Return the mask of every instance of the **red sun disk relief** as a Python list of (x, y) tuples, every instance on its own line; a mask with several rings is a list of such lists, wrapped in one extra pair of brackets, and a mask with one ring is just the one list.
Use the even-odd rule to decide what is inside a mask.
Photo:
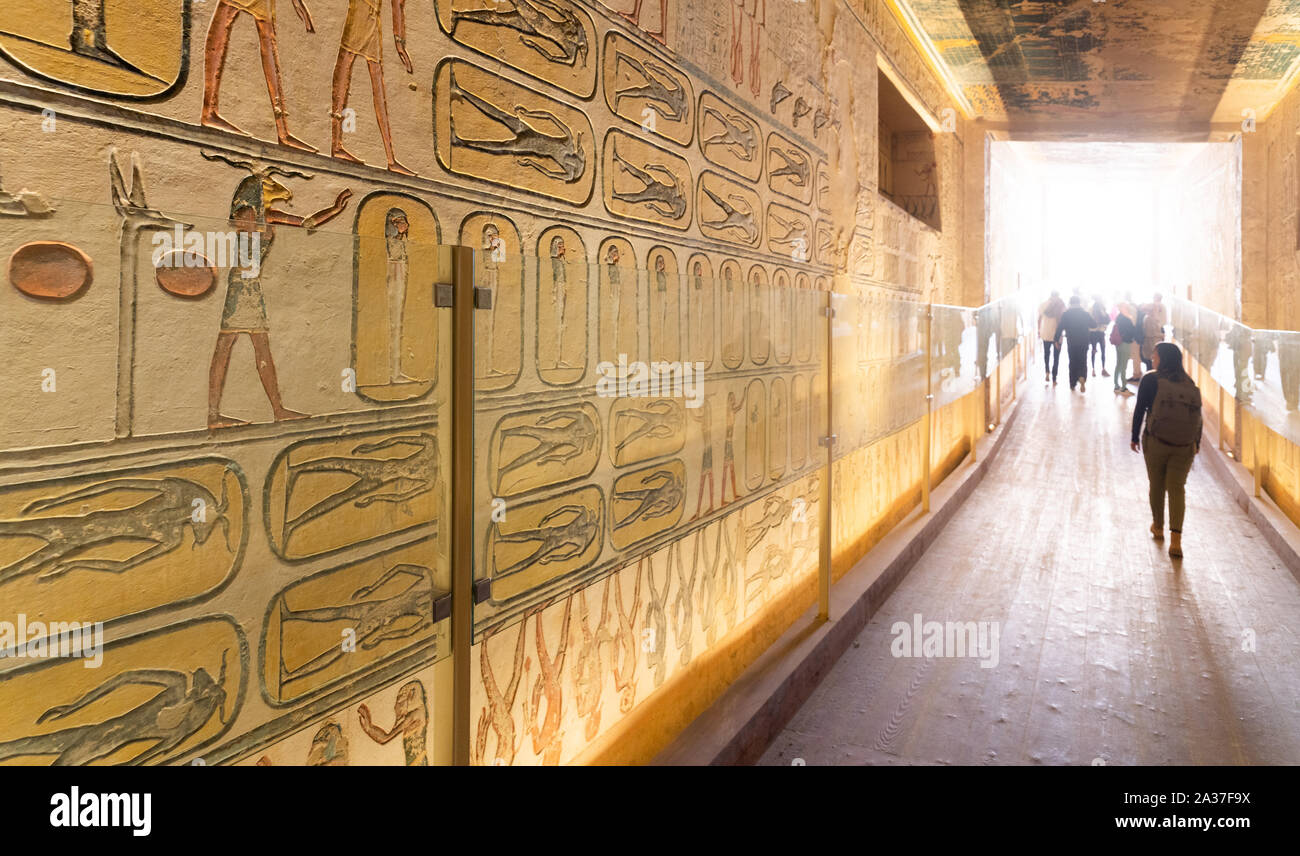
[(76, 247), (65, 242), (30, 242), (17, 249), (10, 258), (8, 269), (9, 280), (17, 290), (34, 298), (50, 300), (69, 300), (79, 296), (93, 281), (93, 263), (88, 255)]

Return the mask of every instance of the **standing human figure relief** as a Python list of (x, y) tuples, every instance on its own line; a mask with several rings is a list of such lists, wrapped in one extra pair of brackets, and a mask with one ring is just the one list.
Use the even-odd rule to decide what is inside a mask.
[(556, 234), (550, 242), (550, 255), (552, 270), (552, 285), (554, 296), (554, 308), (555, 334), (557, 338), (557, 348), (554, 368), (569, 368), (573, 366), (564, 359), (563, 350), (567, 294), (568, 285), (567, 280), (568, 265), (566, 257), (567, 250), (563, 237)]
[(400, 688), (394, 706), (394, 726), (386, 731), (374, 723), (367, 704), (360, 705), (357, 710), (359, 723), (363, 731), (375, 742), (383, 746), (401, 734), (406, 766), (428, 766), (427, 744), (428, 710), (424, 686), (417, 680), (410, 680)]
[[(761, 29), (765, 24), (765, 0), (732, 0), (732, 13), (731, 76), (737, 86), (743, 85), (746, 70), (745, 65), (745, 34), (747, 28), (749, 37), (749, 52), (748, 71), (750, 78), (750, 90), (756, 98), (760, 93), (760, 61), (759, 46)], [(748, 28), (743, 25), (748, 21)]]
[(641, 14), (644, 0), (636, 0), (632, 12), (620, 12), (618, 13), (642, 30), (645, 34), (666, 45), (667, 13), (668, 0), (659, 0), (659, 29), (655, 31), (648, 30), (641, 23)]
[[(263, 70), (271, 102), (279, 144), (314, 153), (315, 148), (291, 135), (288, 128), (275, 25), (275, 0), (218, 0), (208, 31), (205, 46), (204, 94), (200, 122), (204, 126), (248, 136), (246, 132), (219, 116), (219, 96), (232, 27), (242, 12), (252, 18), (257, 31)], [(314, 24), (303, 0), (289, 0), (308, 33), (314, 33)]]
[(393, 208), (386, 213), (385, 230), (387, 265), (387, 288), (389, 304), (390, 340), (390, 384), (419, 383), (421, 379), (409, 376), (403, 370), (403, 321), (409, 274), (408, 248), (409, 222), (406, 214), (401, 208)]
[(204, 158), (247, 170), (250, 174), (239, 183), (231, 199), (230, 220), (242, 238), (259, 249), (259, 256), (249, 267), (231, 267), (228, 277), (227, 292), (209, 375), (208, 422), (210, 428), (228, 427), (247, 423), (221, 414), (220, 405), (232, 350), (239, 334), (248, 334), (254, 348), (258, 374), (277, 421), (306, 418), (307, 414), (288, 409), (283, 404), (269, 341), (270, 326), (262, 291), (262, 274), (274, 239), (275, 225), (305, 227), (309, 233), (341, 214), (352, 194), (351, 190), (340, 190), (334, 203), (306, 217), (292, 214), (275, 206), (292, 198), (292, 193), (276, 176), (311, 179), (311, 175), (272, 166), (256, 167), (250, 162), (202, 152)]
[[(382, 0), (349, 0), (347, 15), (333, 74), (332, 103), (330, 115), (332, 124), (331, 156), (357, 164), (364, 163), (343, 147), (344, 111), (347, 107), (352, 71), (357, 58), (365, 59), (370, 77), (375, 114), (388, 163), (387, 170), (398, 174), (412, 176), (416, 174), (396, 161), (388, 112), (382, 64), (383, 35), (381, 22)], [(405, 43), (405, 0), (391, 0), (394, 40), (399, 58), (408, 74), (413, 74), (414, 68)]]
[(505, 257), (505, 245), (498, 226), (489, 222), (483, 227), (482, 236), (484, 283), (493, 293), (491, 307), (485, 311), (485, 319), (482, 327), (483, 339), (476, 347), (482, 358), (481, 362), (486, 370), (479, 375), (496, 376), (505, 375), (509, 373), (495, 368), (495, 346), (494, 334), (500, 295), (498, 290), (500, 269)]

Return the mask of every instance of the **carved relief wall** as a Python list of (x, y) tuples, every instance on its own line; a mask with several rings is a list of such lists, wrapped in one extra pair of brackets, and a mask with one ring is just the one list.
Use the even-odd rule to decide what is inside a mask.
[[(816, 568), (819, 438), (825, 434), (825, 307), (832, 283), (854, 303), (869, 341), (841, 381), (864, 393), (846, 417), (856, 462), (889, 449), (899, 474), (920, 451), (908, 432), (918, 397), (898, 383), (920, 345), (912, 309), (924, 300), (961, 300), (961, 122), (937, 139), (942, 234), (876, 195), (874, 97), (877, 44), (935, 117), (949, 105), (890, 11), (875, 2), (786, 4), (536, 0), (307, 4), (312, 25), (265, 2), (12, 2), (0, 30), (0, 249), (9, 259), (0, 302), (10, 333), (0, 345), (12, 386), (0, 433), (0, 604), (43, 621), (105, 621), (104, 669), (65, 660), (0, 659), (0, 763), (91, 762), (416, 765), (450, 760), (450, 574), (447, 562), (450, 317), (433, 306), (433, 285), (451, 276), (446, 244), (471, 245), (494, 305), (476, 313), (476, 570), (490, 593), (475, 608), (472, 753), (480, 764), (648, 758), (654, 741), (619, 750), (651, 699), (685, 698), (697, 707), (721, 691), (699, 658), (775, 632)], [(612, 365), (698, 362), (696, 387), (603, 394)], [(894, 503), (911, 482), (871, 480), (873, 502)], [(843, 520), (846, 532), (875, 520), (873, 509)]]

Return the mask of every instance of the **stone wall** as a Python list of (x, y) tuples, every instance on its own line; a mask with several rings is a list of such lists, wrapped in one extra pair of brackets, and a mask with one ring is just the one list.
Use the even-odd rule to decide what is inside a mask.
[[(478, 249), (478, 281), (495, 289), (494, 308), (477, 313), (475, 561), (491, 592), (475, 609), (471, 753), (479, 764), (646, 759), (789, 623), (816, 565), (818, 437), (824, 434), (824, 297), (832, 288), (870, 306), (979, 302), (964, 218), (972, 172), (966, 128), (884, 0), (719, 3), (436, 0), (422, 3), (308, 2), (310, 28), (284, 0), (17, 3), (0, 26), (0, 249), (11, 259), (1, 305), (9, 405), (0, 417), (0, 604), (30, 620), (105, 622), (102, 668), (65, 660), (0, 662), (0, 762), (435, 763), (451, 759), (448, 518), (450, 319), (433, 305), (433, 284), (451, 277), (447, 244)], [(879, 56), (936, 124), (938, 232), (877, 194), (875, 89)], [(666, 394), (649, 399), (603, 397), (601, 362), (702, 362), (701, 408)], [(140, 680), (163, 673), (191, 718), (163, 724)], [(125, 716), (143, 743), (104, 732), (111, 718)], [(864, 406), (893, 400), (884, 373)], [(875, 519), (844, 519), (845, 535)], [(649, 711), (675, 711), (643, 729)]]

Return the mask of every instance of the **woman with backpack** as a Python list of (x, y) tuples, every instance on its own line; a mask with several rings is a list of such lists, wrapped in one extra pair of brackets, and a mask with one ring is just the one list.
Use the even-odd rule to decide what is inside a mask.
[(1130, 449), (1143, 452), (1148, 473), (1153, 521), (1151, 532), (1156, 541), (1163, 541), (1165, 494), (1169, 500), (1170, 557), (1182, 559), (1181, 536), (1185, 506), (1185, 485), (1194, 457), (1199, 450), (1202, 428), (1200, 391), (1182, 368), (1182, 353), (1174, 343), (1160, 342), (1152, 351), (1153, 371), (1146, 374), (1140, 384), (1134, 411)]

